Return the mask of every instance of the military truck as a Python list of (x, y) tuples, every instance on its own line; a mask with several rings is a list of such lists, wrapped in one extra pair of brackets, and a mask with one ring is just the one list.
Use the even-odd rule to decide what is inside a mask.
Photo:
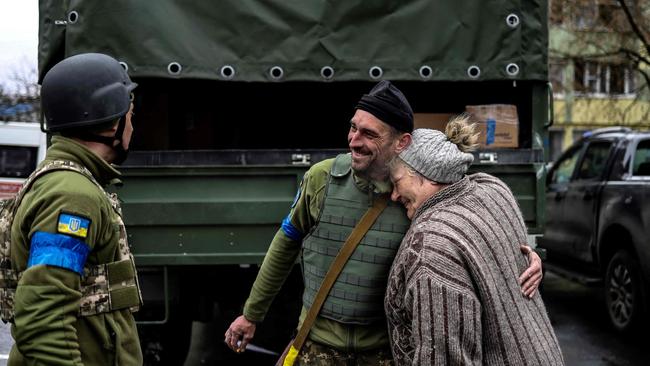
[[(116, 58), (139, 85), (135, 92), (135, 131), (131, 155), (123, 167), (124, 185), (119, 191), (146, 303), (138, 317), (147, 362), (179, 364), (205, 349), (213, 352), (202, 360), (235, 357), (221, 345), (226, 326), (239, 313), (273, 235), (288, 212), (304, 172), (316, 162), (347, 150), (347, 132), (356, 101), (379, 80), (390, 79), (407, 95), (416, 114), (462, 113), (470, 105), (509, 105), (517, 108), (516, 148), (484, 148), (477, 152), (472, 170), (489, 172), (505, 180), (517, 196), (531, 236), (541, 234), (544, 217), (544, 144), (549, 118), (549, 89), (547, 81), (547, 1), (428, 1), (227, 0), (214, 2), (124, 0), (108, 1), (40, 1), (39, 77), (63, 57), (86, 52), (103, 52)], [(254, 344), (277, 352), (282, 349), (296, 324), (300, 301), (300, 268), (296, 268), (265, 321), (258, 329)], [(495, 128), (487, 120), (487, 133)]]

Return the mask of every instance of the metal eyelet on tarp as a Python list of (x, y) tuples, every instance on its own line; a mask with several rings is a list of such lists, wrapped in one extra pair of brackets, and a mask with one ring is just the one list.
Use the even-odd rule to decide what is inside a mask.
[(509, 27), (514, 28), (515, 28), (519, 25), (520, 21), (519, 17), (516, 14), (512, 13), (506, 17), (506, 22)]
[(382, 77), (383, 73), (383, 71), (381, 67), (377, 66), (372, 66), (369, 70), (369, 76), (373, 79), (378, 79)]
[(519, 66), (515, 63), (509, 63), (506, 67), (505, 69), (507, 74), (510, 76), (514, 76), (518, 75), (519, 71), (520, 71)]
[(473, 79), (477, 79), (480, 76), (481, 72), (480, 68), (476, 65), (471, 65), (473, 66), (468, 67), (467, 71), (467, 75), (471, 78)]
[(172, 62), (168, 64), (167, 70), (170, 75), (178, 75), (180, 74), (182, 70), (182, 66), (177, 62)]
[(424, 65), (422, 66), (421, 66), (419, 70), (419, 74), (422, 78), (427, 79), (431, 78), (432, 74), (432, 69), (430, 66)]
[(282, 67), (278, 66), (274, 66), (269, 70), (269, 74), (272, 79), (277, 80), (281, 79), (283, 77), (284, 73)]
[(127, 63), (125, 62), (121, 62), (123, 61), (119, 62), (120, 66), (122, 66), (124, 70), (128, 72), (129, 68)]
[(334, 69), (331, 67), (329, 66), (325, 66), (321, 68), (320, 73), (321, 75), (324, 79), (329, 80), (333, 78), (334, 74)]
[(221, 67), (220, 72), (221, 77), (222, 77), (225, 79), (232, 79), (235, 75), (235, 68), (230, 65), (225, 65)]
[(69, 24), (73, 24), (77, 22), (79, 18), (79, 14), (78, 12), (73, 10), (68, 13), (68, 22)]

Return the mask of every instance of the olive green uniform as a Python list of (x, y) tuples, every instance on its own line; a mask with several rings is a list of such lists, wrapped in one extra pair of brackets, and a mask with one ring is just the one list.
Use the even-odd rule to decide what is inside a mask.
[[(270, 246), (252, 290), (244, 308), (244, 316), (251, 321), (262, 322), (273, 299), (291, 270), (302, 249), (302, 241), (293, 239), (281, 228), (276, 234)], [(388, 338), (385, 319), (382, 310), (380, 320), (365, 324), (358, 324), (337, 321), (319, 314), (309, 334), (309, 339), (314, 342), (304, 347), (297, 361), (307, 361), (304, 354), (305, 350), (317, 349), (319, 344), (334, 348), (344, 358), (351, 353), (385, 349), (388, 344)], [(297, 198), (286, 220), (290, 220), (290, 225), (302, 234), (310, 233), (318, 223), (334, 159), (329, 159), (314, 165), (305, 175)], [(355, 176), (354, 181), (358, 190), (366, 194), (370, 186), (369, 182)], [(390, 184), (385, 184), (379, 187), (372, 186), (374, 192), (386, 193), (390, 191)], [(308, 309), (304, 305), (299, 319), (301, 325)], [(332, 353), (324, 357), (338, 357)]]
[[(82, 240), (89, 249), (85, 265), (92, 266), (118, 261), (121, 257), (119, 245), (121, 220), (103, 191), (84, 175), (71, 171), (53, 171), (37, 179), (24, 197), (16, 213), (12, 227), (11, 259), (15, 270), (22, 273), (15, 295), (15, 317), (11, 332), (16, 342), (10, 353), (8, 365), (142, 365), (142, 356), (135, 322), (130, 309), (115, 310), (94, 315), (80, 317), (81, 285), (80, 274), (67, 268), (43, 264), (29, 266), (31, 240), (36, 233), (47, 235), (61, 235), (60, 224), (61, 212), (88, 219), (88, 230)], [(105, 161), (82, 145), (68, 138), (54, 136), (44, 162), (55, 160), (71, 161), (87, 168), (101, 185), (105, 185), (118, 182), (121, 174)]]

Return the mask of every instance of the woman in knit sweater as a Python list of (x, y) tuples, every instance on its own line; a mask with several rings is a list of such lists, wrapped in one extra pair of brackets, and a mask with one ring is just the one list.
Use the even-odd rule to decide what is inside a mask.
[(527, 266), (526, 259), (514, 243), (525, 242), (527, 232), (521, 212), (510, 189), (499, 179), (484, 173), (464, 175), (474, 158), (468, 151), (476, 145), (477, 135), (464, 115), (449, 122), (445, 135), (439, 131), (423, 129), (414, 130), (412, 144), (391, 163), (391, 176), (394, 186), (392, 199), (404, 204), (412, 224), (402, 243), (391, 270), (385, 300), (385, 305), (393, 354), (397, 365), (564, 365), (561, 351), (540, 296), (529, 298), (522, 295), (517, 277)]

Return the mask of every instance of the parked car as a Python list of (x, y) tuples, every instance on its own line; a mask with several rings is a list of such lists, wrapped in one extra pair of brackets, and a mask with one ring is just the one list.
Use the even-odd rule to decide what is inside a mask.
[(599, 284), (603, 287), (610, 323), (618, 330), (628, 332), (638, 327), (648, 313), (650, 268), (650, 132), (636, 132), (627, 128), (613, 127), (588, 132), (565, 152), (552, 166), (547, 176), (546, 207), (546, 223), (545, 234), (539, 245), (547, 251), (547, 269), (588, 284)]
[(21, 186), (23, 182), (36, 167), (38, 163), (44, 159), (46, 148), (46, 134), (42, 132), (38, 123), (13, 122), (0, 122), (0, 199), (7, 198), (16, 194)]

